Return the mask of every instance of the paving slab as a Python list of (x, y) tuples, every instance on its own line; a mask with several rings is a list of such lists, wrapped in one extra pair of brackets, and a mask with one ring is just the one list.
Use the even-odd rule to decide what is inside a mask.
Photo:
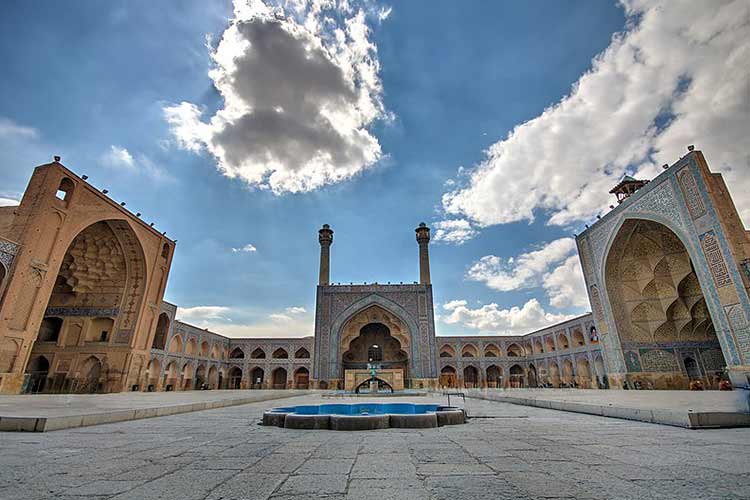
[[(350, 500), (546, 499), (550, 498), (651, 499), (717, 498), (735, 500), (750, 498), (750, 428), (697, 430), (469, 398), (464, 407), (474, 418), (465, 425), (432, 429), (390, 429), (356, 432), (286, 429), (256, 425), (268, 407), (295, 404), (317, 404), (325, 400), (318, 395), (310, 394), (279, 401), (258, 402), (203, 411), (42, 433), (0, 433), (0, 499), (45, 500), (49, 498), (263, 500), (343, 499)], [(417, 401), (440, 403), (444, 398), (432, 395)]]
[(171, 415), (277, 399), (287, 398), (291, 396), (308, 394), (314, 391), (292, 390), (215, 390), (211, 391), (194, 391), (149, 393), (135, 392), (111, 394), (42, 395), (0, 395), (0, 431), (42, 432)]
[(608, 417), (640, 421), (696, 429), (739, 427), (750, 427), (750, 391), (742, 389), (731, 391), (644, 391), (565, 389), (465, 389), (466, 397), (497, 401), (514, 404)]

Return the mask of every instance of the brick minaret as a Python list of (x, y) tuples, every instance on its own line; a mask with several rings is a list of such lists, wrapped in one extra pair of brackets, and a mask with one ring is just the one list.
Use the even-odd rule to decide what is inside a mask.
[(319, 240), (321, 247), (320, 258), (320, 262), (319, 285), (328, 285), (330, 281), (330, 247), (333, 241), (333, 232), (328, 224), (324, 224), (319, 231)]

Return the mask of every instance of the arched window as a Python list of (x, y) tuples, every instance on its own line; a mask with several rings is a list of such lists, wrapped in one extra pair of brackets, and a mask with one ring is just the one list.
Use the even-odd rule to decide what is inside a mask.
[(56, 192), (56, 198), (63, 202), (67, 205), (71, 199), (72, 195), (75, 185), (70, 178), (65, 177), (61, 181), (59, 186)]
[(310, 354), (308, 350), (305, 348), (301, 348), (297, 350), (295, 354), (295, 358), (301, 359), (305, 359), (310, 358)]
[(233, 349), (230, 355), (230, 358), (237, 359), (243, 359), (244, 357), (244, 352), (241, 348), (237, 347)]
[(251, 354), (251, 358), (256, 359), (264, 359), (266, 358), (266, 354), (264, 350), (259, 347), (254, 350), (253, 350)]
[(368, 348), (368, 359), (372, 362), (377, 362), (382, 361), (383, 358), (382, 347), (378, 345), (374, 344)]

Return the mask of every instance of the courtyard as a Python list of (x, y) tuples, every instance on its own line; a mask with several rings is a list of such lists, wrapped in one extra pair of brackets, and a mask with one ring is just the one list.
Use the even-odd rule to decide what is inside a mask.
[[(155, 418), (42, 433), (0, 433), (0, 499), (58, 499), (307, 499), (318, 498), (383, 499), (672, 498), (750, 498), (750, 429), (693, 430), (467, 398), (465, 407), (472, 418), (467, 425), (424, 430), (393, 429), (361, 432), (306, 431), (257, 426), (262, 411), (270, 407), (330, 401), (315, 394)], [(445, 402), (442, 396), (413, 398), (419, 402)]]

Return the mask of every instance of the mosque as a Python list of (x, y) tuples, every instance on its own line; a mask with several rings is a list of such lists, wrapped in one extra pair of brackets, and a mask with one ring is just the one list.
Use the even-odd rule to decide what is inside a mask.
[(576, 238), (592, 313), (519, 336), (436, 336), (429, 256), (430, 229), (423, 223), (416, 228), (420, 280), (396, 284), (332, 284), (330, 277), (333, 230), (326, 224), (319, 231), (320, 271), (316, 294), (315, 326), (311, 336), (296, 338), (231, 338), (176, 320), (176, 306), (163, 300), (176, 242), (110, 198), (62, 165), (58, 159), (35, 169), (19, 206), (0, 207), (0, 393), (79, 393), (213, 389), (315, 388), (352, 390), (369, 377), (368, 365), (377, 364), (380, 381), (395, 389), (453, 387), (547, 387), (680, 389), (695, 379), (714, 389), (722, 377), (744, 386), (750, 379), (750, 234), (744, 228), (720, 174), (711, 173), (701, 152), (692, 150), (650, 182), (626, 177), (612, 191), (619, 203)]

